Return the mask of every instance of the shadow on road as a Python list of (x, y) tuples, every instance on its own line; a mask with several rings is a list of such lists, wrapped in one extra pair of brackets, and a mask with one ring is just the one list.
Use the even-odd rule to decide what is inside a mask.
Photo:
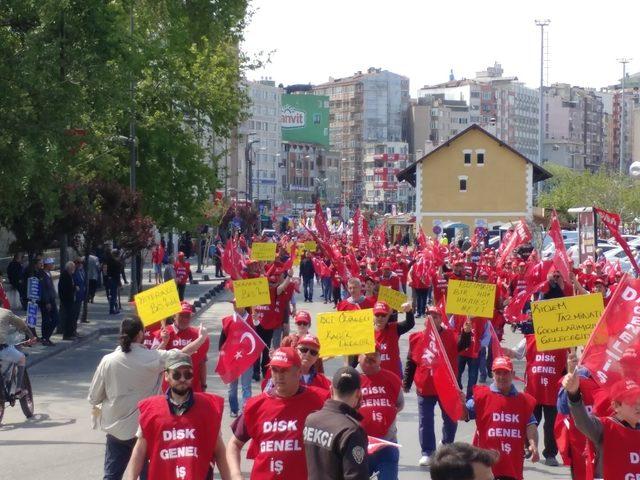
[[(35, 414), (31, 419), (27, 419), (22, 422), (10, 423), (4, 424), (0, 426), (0, 432), (12, 431), (18, 429), (33, 429), (50, 428), (69, 425), (77, 423), (75, 418), (73, 418), (61, 421), (52, 420), (48, 414)], [(4, 442), (0, 441), (0, 445), (4, 444), (5, 445), (18, 444), (11, 442)], [(66, 442), (38, 442), (41, 443), (68, 443)]]

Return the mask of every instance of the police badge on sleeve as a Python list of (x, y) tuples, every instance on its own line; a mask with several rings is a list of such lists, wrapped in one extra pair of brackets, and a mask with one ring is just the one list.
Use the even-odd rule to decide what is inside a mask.
[(353, 457), (357, 464), (361, 464), (363, 461), (365, 456), (365, 452), (364, 448), (360, 446), (357, 446), (352, 449), (352, 453)]

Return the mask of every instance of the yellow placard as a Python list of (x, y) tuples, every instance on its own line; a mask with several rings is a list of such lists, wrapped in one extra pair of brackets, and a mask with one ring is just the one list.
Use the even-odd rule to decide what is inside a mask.
[(452, 314), (465, 315), (486, 318), (493, 318), (495, 301), (496, 285), (491, 283), (484, 283), (456, 280), (449, 280), (448, 285), (446, 305), (446, 314)]
[(233, 288), (237, 307), (247, 307), (261, 305), (267, 305), (271, 303), (271, 299), (268, 282), (266, 277), (260, 277), (251, 279), (237, 280), (233, 280)]
[(317, 248), (317, 243), (314, 241), (305, 241), (304, 244), (304, 249), (309, 251), (312, 252), (316, 252)]
[(375, 351), (375, 342), (373, 322), (373, 309), (322, 313), (317, 316), (318, 326), (318, 337), (320, 341), (322, 356), (353, 355)]
[(581, 295), (534, 302), (531, 305), (537, 349), (539, 351), (553, 350), (585, 345), (602, 314), (604, 309), (602, 293), (595, 293), (587, 295)]
[(304, 252), (304, 244), (298, 244), (296, 248), (295, 255), (296, 255), (294, 259), (293, 265), (300, 265), (301, 260)]
[(254, 242), (251, 247), (251, 260), (273, 262), (276, 256), (276, 250), (277, 244), (272, 242)]
[(171, 280), (135, 295), (134, 299), (138, 315), (145, 327), (171, 316), (181, 311), (181, 306), (176, 285), (175, 280)]
[(386, 302), (390, 307), (400, 312), (402, 304), (408, 302), (407, 296), (403, 293), (389, 287), (384, 286), (380, 285), (377, 300)]

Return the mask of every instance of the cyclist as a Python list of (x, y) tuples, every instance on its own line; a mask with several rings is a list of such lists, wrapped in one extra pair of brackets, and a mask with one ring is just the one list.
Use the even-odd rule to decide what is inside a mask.
[(16, 348), (15, 345), (21, 343), (25, 335), (29, 338), (27, 344), (31, 344), (36, 343), (37, 339), (32, 332), (23, 319), (17, 316), (9, 310), (0, 307), (0, 362), (4, 362), (18, 365), (15, 396), (19, 396), (21, 392), (22, 383), (26, 366), (26, 356)]

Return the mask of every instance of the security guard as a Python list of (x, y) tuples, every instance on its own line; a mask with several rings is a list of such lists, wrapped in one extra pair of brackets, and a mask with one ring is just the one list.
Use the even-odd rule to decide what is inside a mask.
[(326, 401), (323, 408), (307, 417), (303, 434), (309, 480), (369, 480), (369, 472), (367, 458), (367, 435), (358, 422), (363, 419), (355, 409), (361, 401), (360, 374), (353, 367), (341, 367), (334, 376), (330, 390), (332, 398)]

